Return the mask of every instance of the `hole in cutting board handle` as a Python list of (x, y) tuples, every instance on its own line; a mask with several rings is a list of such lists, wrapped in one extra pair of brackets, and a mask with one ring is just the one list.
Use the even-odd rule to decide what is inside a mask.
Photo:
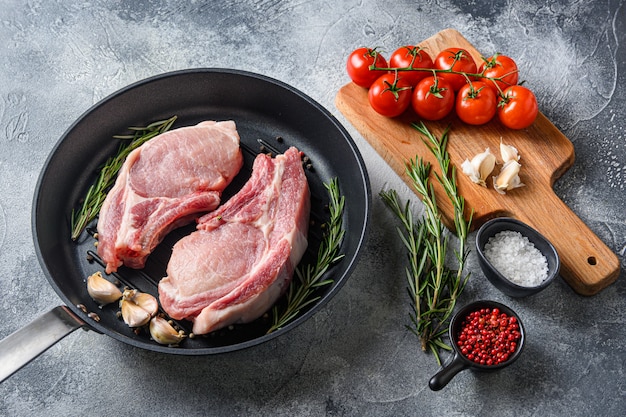
[(592, 264), (592, 266), (597, 264), (597, 261), (595, 257), (594, 256), (589, 256), (591, 257), (588, 257), (587, 261), (591, 266)]

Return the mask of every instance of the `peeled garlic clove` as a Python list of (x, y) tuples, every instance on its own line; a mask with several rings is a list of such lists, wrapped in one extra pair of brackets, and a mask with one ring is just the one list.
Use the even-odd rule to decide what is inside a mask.
[(157, 316), (151, 319), (149, 328), (152, 338), (157, 342), (161, 344), (168, 345), (175, 345), (180, 343), (185, 337), (184, 333), (178, 331), (166, 320), (163, 317)]
[(512, 160), (505, 163), (500, 173), (497, 177), (494, 177), (494, 188), (501, 194), (505, 194), (505, 191), (511, 190), (518, 187), (524, 186), (519, 177), (519, 173), (521, 166), (517, 161)]
[(472, 182), (485, 186), (486, 186), (485, 180), (493, 170), (495, 166), (496, 160), (495, 156), (491, 153), (488, 147), (484, 152), (480, 153), (473, 157), (471, 161), (467, 159), (461, 164), (462, 171), (469, 177)]
[(87, 290), (92, 299), (93, 299), (102, 306), (116, 301), (122, 297), (122, 292), (112, 283), (103, 277), (101, 272), (99, 271), (87, 277)]
[(123, 299), (120, 302), (121, 312), (124, 322), (130, 327), (140, 327), (148, 323), (152, 317), (152, 315), (137, 304), (131, 300)]
[(503, 162), (505, 164), (510, 161), (519, 161), (520, 157), (518, 150), (514, 147), (510, 145), (503, 144), (501, 140), (500, 147), (500, 151)]

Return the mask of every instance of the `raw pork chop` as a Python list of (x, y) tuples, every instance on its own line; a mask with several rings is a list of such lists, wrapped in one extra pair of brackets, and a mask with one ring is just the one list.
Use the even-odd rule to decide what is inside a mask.
[(167, 275), (158, 285), (160, 302), (165, 312), (175, 319), (193, 319), (193, 333), (204, 334), (231, 324), (249, 322), (259, 317), (270, 308), (283, 293), (291, 281), (294, 270), (306, 248), (310, 206), (310, 193), (298, 150), (292, 147), (283, 154), (273, 159), (263, 154), (258, 155), (254, 163), (251, 177), (241, 190), (221, 207), (199, 219), (197, 230), (176, 243), (167, 268)]
[(180, 128), (161, 134), (130, 153), (119, 172), (115, 185), (108, 194), (101, 210), (97, 228), (99, 237), (98, 253), (106, 263), (106, 273), (116, 271), (122, 264), (134, 268), (142, 268), (149, 254), (158, 245), (168, 232), (192, 221), (203, 213), (214, 209), (219, 205), (221, 193), (243, 166), (243, 159), (239, 145), (239, 138), (234, 121), (206, 121), (194, 126)]

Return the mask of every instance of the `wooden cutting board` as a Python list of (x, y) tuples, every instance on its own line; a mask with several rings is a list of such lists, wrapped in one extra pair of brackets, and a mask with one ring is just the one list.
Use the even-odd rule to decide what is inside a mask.
[[(552, 242), (561, 257), (561, 275), (576, 292), (585, 295), (593, 295), (615, 281), (619, 275), (620, 265), (617, 256), (555, 195), (552, 185), (574, 162), (574, 146), (541, 112), (531, 127), (518, 131), (507, 129), (496, 118), (487, 124), (479, 127), (464, 124), (454, 114), (440, 122), (426, 122), (427, 127), (438, 136), (450, 126), (448, 149), (452, 163), (456, 166), (459, 191), (466, 201), (466, 206), (474, 211), (472, 229), (477, 228), (489, 219), (502, 216), (514, 217), (530, 225)], [(405, 164), (410, 158), (420, 157), (429, 162), (438, 171), (437, 161), (422, 141), (422, 135), (409, 124), (419, 120), (411, 110), (397, 119), (390, 119), (377, 114), (368, 104), (367, 90), (350, 83), (341, 88), (336, 97), (335, 105), (403, 180), (412, 188), (411, 181), (405, 172)], [(499, 146), (501, 142), (516, 147), (521, 155), (520, 177), (525, 186), (500, 194), (493, 189), (492, 179), (488, 180), (486, 188), (473, 183), (461, 171), (461, 164), (489, 147), (501, 164)], [(440, 50), (450, 47), (460, 47), (466, 49), (480, 66), (481, 54), (456, 30), (446, 29), (420, 43), (434, 59)], [(437, 200), (446, 225), (453, 231), (452, 208), (442, 188), (434, 181)], [(497, 165), (492, 175), (497, 175), (501, 166)]]

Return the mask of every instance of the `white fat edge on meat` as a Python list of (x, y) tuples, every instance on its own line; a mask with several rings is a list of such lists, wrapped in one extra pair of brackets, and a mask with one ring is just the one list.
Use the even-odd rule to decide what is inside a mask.
[[(275, 218), (269, 217), (269, 204), (276, 200), (275, 199), (267, 198), (262, 211), (263, 214), (256, 220), (255, 227), (262, 231), (266, 241), (269, 240), (269, 237), (274, 228)], [(271, 195), (280, 195), (280, 189), (282, 185), (282, 176), (284, 172), (285, 160), (285, 156), (281, 154), (275, 157), (275, 166), (273, 178), (271, 182), (272, 186), (265, 189), (265, 193)]]

